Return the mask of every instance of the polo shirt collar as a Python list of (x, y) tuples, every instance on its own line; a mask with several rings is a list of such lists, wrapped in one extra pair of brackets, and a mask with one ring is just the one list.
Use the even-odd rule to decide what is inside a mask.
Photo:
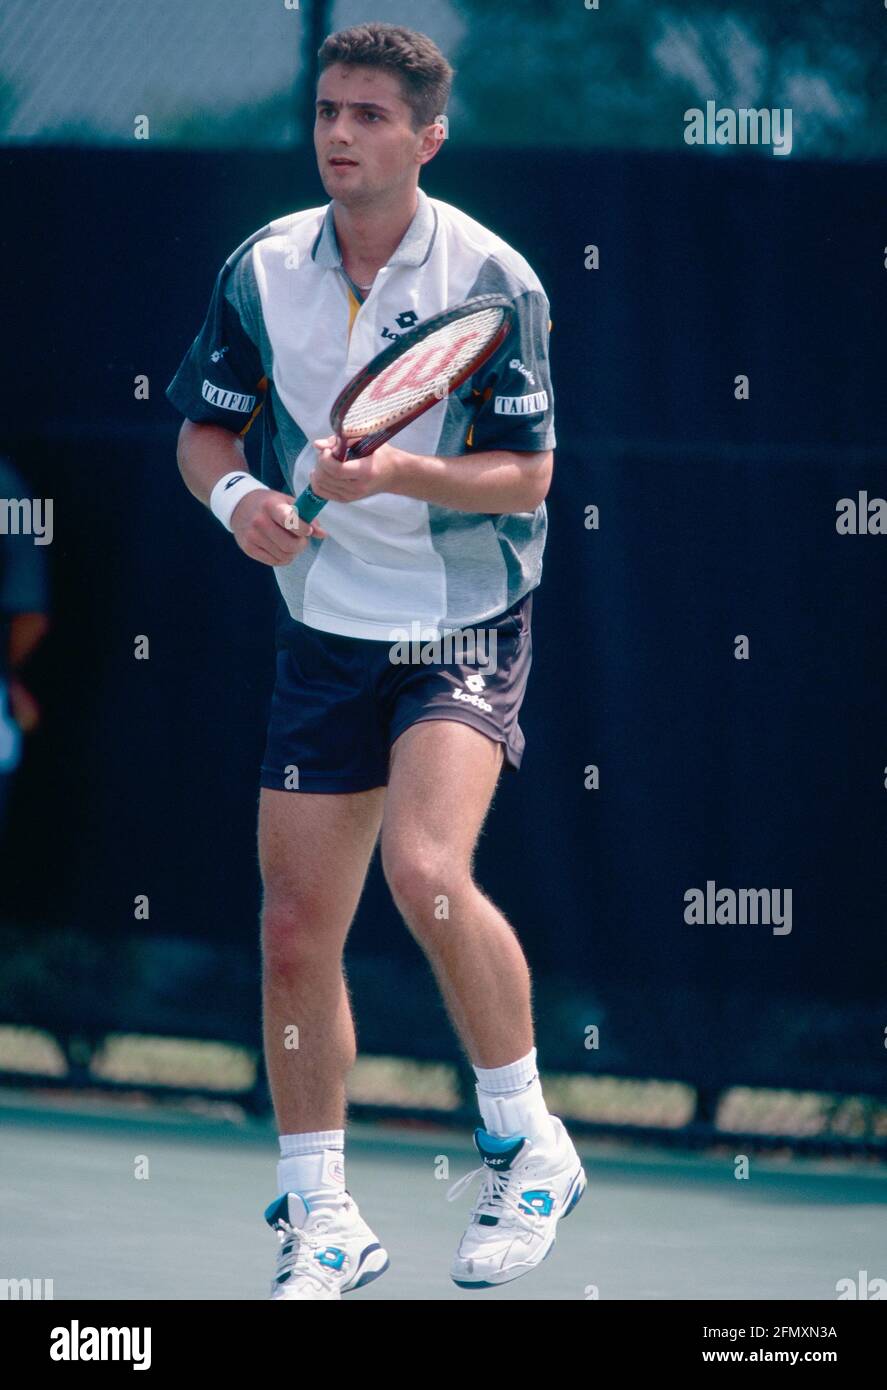
[[(423, 188), (417, 186), (417, 210), (401, 241), (387, 264), (391, 266), (400, 265), (417, 267), (423, 264), (430, 253), (437, 224), (437, 214)], [(342, 268), (342, 258), (334, 223), (332, 201), (327, 207), (321, 228), (312, 251), (312, 256), (316, 264), (326, 268)]]

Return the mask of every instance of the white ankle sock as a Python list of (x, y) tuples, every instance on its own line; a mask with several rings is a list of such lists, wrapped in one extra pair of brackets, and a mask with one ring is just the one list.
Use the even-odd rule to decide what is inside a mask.
[(557, 1136), (545, 1103), (536, 1067), (536, 1047), (525, 1056), (510, 1064), (496, 1068), (474, 1068), (478, 1081), (476, 1087), (480, 1112), (487, 1132), (502, 1137), (512, 1134), (524, 1134), (537, 1143), (553, 1147), (557, 1141)]
[(345, 1191), (344, 1156), (344, 1130), (279, 1135), (281, 1159), (277, 1165), (278, 1192), (282, 1195), (290, 1191), (299, 1192), (308, 1199), (310, 1206), (322, 1205), (325, 1198), (336, 1197)]

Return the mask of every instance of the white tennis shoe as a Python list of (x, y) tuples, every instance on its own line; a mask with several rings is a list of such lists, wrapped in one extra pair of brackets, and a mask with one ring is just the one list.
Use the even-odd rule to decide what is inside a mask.
[(475, 1129), (474, 1142), (484, 1161), (482, 1166), (455, 1182), (446, 1195), (452, 1201), (475, 1176), (482, 1175), (481, 1190), (451, 1266), (451, 1277), (460, 1288), (485, 1288), (511, 1281), (535, 1268), (550, 1254), (556, 1239), (558, 1221), (572, 1211), (586, 1188), (587, 1178), (578, 1155), (560, 1118), (551, 1116), (557, 1139), (554, 1149), (533, 1143), (523, 1134), (498, 1138), (481, 1128)]
[(340, 1299), (342, 1294), (363, 1286), (381, 1275), (389, 1265), (388, 1255), (370, 1228), (360, 1216), (356, 1203), (346, 1191), (336, 1201), (313, 1208), (301, 1194), (291, 1192), (275, 1199), (265, 1211), (265, 1220), (277, 1232), (281, 1245), (271, 1289), (271, 1300), (321, 1300)]

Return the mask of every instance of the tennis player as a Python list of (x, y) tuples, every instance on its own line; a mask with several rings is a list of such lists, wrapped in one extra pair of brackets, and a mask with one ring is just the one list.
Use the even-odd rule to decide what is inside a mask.
[(22, 670), (44, 638), (49, 627), (49, 579), (44, 546), (22, 526), (21, 509), (27, 505), (28, 489), (24, 480), (9, 458), (0, 457), (0, 841), (6, 824), (14, 777), (23, 753), (25, 737), (39, 727), (40, 707), (22, 679)]
[[(451, 1019), (476, 1072), (481, 1126), (474, 1133), (482, 1164), (451, 1190), (479, 1176), (481, 1188), (450, 1270), (457, 1285), (476, 1289), (504, 1283), (530, 1271), (552, 1250), (559, 1219), (580, 1199), (587, 1177), (561, 1120), (547, 1111), (537, 1071), (528, 966), (513, 928), (473, 881), (473, 852), (502, 768), (518, 771), (525, 743), (518, 719), (531, 663), (531, 594), (540, 582), (555, 434), (548, 358), (549, 304), (537, 276), (522, 255), (477, 221), (417, 187), (420, 171), (439, 151), (453, 70), (429, 37), (402, 27), (370, 22), (332, 34), (321, 47), (314, 139), (319, 172), (330, 203), (280, 218), (259, 230), (231, 255), (219, 274), (204, 325), (167, 392), (184, 416), (177, 453), (183, 479), (253, 560), (274, 567), (282, 598), (277, 632), (277, 674), (261, 776), (259, 852), (263, 883), (263, 1015), (266, 1064), (280, 1138), (277, 1197), (264, 1214), (280, 1238), (273, 1299), (336, 1299), (382, 1274), (389, 1257), (344, 1184), (345, 1079), (357, 1053), (342, 952), (377, 841), (394, 902), (430, 963)], [(506, 342), (467, 382), (366, 458), (340, 463), (329, 427), (330, 406), (348, 381), (399, 334), (435, 313), (487, 291), (508, 295), (517, 316)], [(435, 660), (399, 660), (407, 637), (432, 642), (455, 630), (475, 634), (475, 660), (452, 660), (442, 641)], [(295, 518), (292, 501), (308, 482), (327, 503), (312, 524)], [(262, 422), (258, 475), (246, 465), (243, 437), (256, 417)]]

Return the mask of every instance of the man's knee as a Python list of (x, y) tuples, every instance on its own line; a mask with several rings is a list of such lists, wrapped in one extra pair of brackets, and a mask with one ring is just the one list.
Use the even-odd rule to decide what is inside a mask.
[(472, 881), (468, 868), (457, 863), (440, 847), (430, 845), (423, 849), (402, 850), (383, 846), (382, 859), (383, 870), (396, 906), (414, 931), (430, 928), (449, 919), (451, 904)]
[(278, 974), (300, 973), (325, 961), (341, 959), (343, 940), (348, 923), (341, 930), (333, 918), (330, 904), (321, 894), (305, 890), (291, 884), (265, 884), (261, 918), (261, 944), (264, 965)]

